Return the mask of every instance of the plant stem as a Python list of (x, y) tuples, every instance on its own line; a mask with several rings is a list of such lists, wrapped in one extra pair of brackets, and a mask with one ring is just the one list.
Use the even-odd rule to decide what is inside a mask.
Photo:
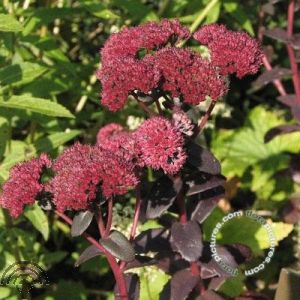
[(158, 115), (156, 113), (149, 108), (148, 107), (147, 105), (138, 99), (138, 96), (134, 93), (132, 93), (132, 96), (137, 100), (138, 104), (145, 112), (149, 114), (149, 116), (151, 116)]
[(129, 240), (131, 241), (135, 238), (136, 232), (138, 225), (139, 218), (141, 209), (141, 187), (140, 183), (139, 183), (136, 188), (136, 199), (135, 208), (133, 224), (132, 225)]
[[(126, 282), (124, 276), (124, 275), (117, 262), (115, 258), (100, 244), (96, 241), (93, 237), (86, 233), (83, 233), (83, 237), (93, 245), (99, 249), (106, 257), (114, 275), (119, 292), (119, 297), (124, 300), (129, 300), (127, 291)], [(56, 215), (57, 215), (67, 223), (67, 224), (72, 225), (73, 222), (71, 218), (70, 218), (64, 214), (55, 210)]]
[(212, 100), (212, 103), (211, 101), (210, 105), (205, 114), (198, 123), (198, 125), (196, 129), (195, 128), (194, 138), (196, 138), (198, 134), (200, 134), (203, 130), (206, 124), (209, 119), (214, 108), (217, 102), (216, 100)]
[(105, 236), (108, 236), (110, 232), (112, 224), (113, 210), (113, 199), (111, 198), (109, 198), (108, 203), (108, 213), (107, 218), (106, 229)]
[[(300, 80), (298, 70), (298, 66), (296, 61), (294, 49), (290, 43), (287, 44), (287, 49), (290, 61), (292, 71), (293, 75), (293, 82), (297, 100), (300, 105)], [(290, 0), (288, 8), (288, 22), (287, 31), (288, 37), (292, 38), (293, 34), (294, 18), (295, 5), (295, 1), (294, 0)]]
[(101, 208), (99, 208), (98, 214), (96, 218), (98, 226), (99, 231), (102, 238), (105, 238), (106, 236), (106, 230), (103, 219)]

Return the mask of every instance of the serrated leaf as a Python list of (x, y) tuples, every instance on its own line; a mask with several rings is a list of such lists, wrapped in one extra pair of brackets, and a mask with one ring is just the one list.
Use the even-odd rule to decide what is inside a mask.
[(174, 223), (171, 228), (171, 240), (172, 248), (176, 251), (180, 253), (182, 257), (188, 261), (192, 262), (197, 260), (201, 256), (203, 247), (202, 238), (202, 234), (199, 225), (194, 221), (189, 221), (188, 223), (182, 224), (178, 222)]
[(48, 219), (46, 215), (42, 209), (37, 205), (34, 205), (24, 212), (25, 217), (29, 220), (32, 224), (43, 236), (45, 240), (48, 240), (49, 236), (49, 226)]
[(40, 77), (43, 74), (48, 70), (46, 67), (36, 63), (26, 62), (20, 62), (20, 63), (8, 66), (0, 70), (0, 85), (2, 89), (5, 85), (18, 86), (20, 86), (31, 82), (36, 78)]
[(103, 238), (100, 240), (100, 244), (108, 251), (117, 258), (123, 261), (129, 262), (135, 259), (135, 253), (134, 249), (131, 244), (128, 240), (125, 235), (118, 231), (113, 231), (108, 238)]
[(74, 217), (73, 222), (71, 228), (71, 236), (74, 237), (79, 236), (88, 228), (91, 223), (93, 219), (94, 215), (93, 213), (87, 210), (87, 211), (80, 212)]
[(23, 27), (22, 26), (15, 18), (10, 15), (4, 14), (0, 14), (0, 31), (11, 32), (15, 32), (22, 31)]
[(68, 132), (59, 132), (51, 134), (46, 137), (41, 138), (37, 140), (34, 142), (34, 146), (37, 152), (49, 152), (54, 149), (55, 149), (69, 141), (72, 140), (81, 133), (79, 130), (72, 130)]
[(167, 176), (163, 176), (154, 182), (154, 183), (150, 191), (146, 197), (142, 200), (143, 209), (145, 212), (145, 217), (148, 219), (154, 219), (162, 215), (174, 202), (182, 186), (182, 180), (172, 180)]
[(212, 143), (213, 151), (218, 158), (222, 161), (222, 171), (227, 176), (242, 176), (244, 172), (247, 168), (252, 166), (277, 155), (287, 152), (296, 153), (300, 151), (300, 133), (296, 132), (278, 136), (268, 143), (264, 144), (264, 136), (270, 129), (285, 122), (283, 118), (279, 117), (276, 113), (266, 110), (263, 106), (259, 106), (251, 111), (243, 127), (237, 130), (228, 130), (220, 131)]
[(75, 264), (75, 267), (77, 267), (84, 263), (85, 262), (89, 260), (102, 254), (102, 252), (96, 246), (92, 245), (91, 245), (83, 251), (78, 259)]
[(29, 95), (23, 95), (21, 96), (13, 96), (7, 101), (0, 100), (0, 107), (4, 107), (9, 108), (26, 110), (37, 113), (49, 116), (55, 117), (59, 117), (74, 118), (74, 115), (67, 109), (63, 106), (59, 104), (45, 99), (39, 98), (35, 98)]

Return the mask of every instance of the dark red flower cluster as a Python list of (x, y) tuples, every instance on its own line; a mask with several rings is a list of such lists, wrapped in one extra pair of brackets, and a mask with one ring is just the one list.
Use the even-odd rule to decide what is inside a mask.
[(215, 100), (222, 96), (227, 90), (227, 85), (223, 78), (218, 74), (216, 69), (208, 60), (201, 58), (201, 56), (189, 49), (183, 49), (172, 47), (159, 50), (153, 55), (147, 55), (145, 58), (149, 65), (152, 65), (155, 73), (160, 75), (161, 88), (165, 91), (170, 93), (174, 97), (180, 97), (187, 103), (196, 105), (205, 100), (206, 96), (209, 96)]
[(190, 33), (188, 29), (180, 24), (178, 20), (170, 20), (164, 19), (159, 22), (149, 22), (136, 27), (126, 28), (118, 33), (112, 34), (106, 42), (104, 47), (101, 52), (101, 56), (104, 63), (126, 57), (130, 57), (137, 58), (138, 51), (142, 49), (153, 50), (166, 46), (169, 43), (174, 44), (178, 41), (189, 38)]
[(156, 170), (161, 169), (166, 173), (173, 174), (177, 173), (182, 167), (186, 159), (186, 154), (184, 150), (184, 139), (181, 134), (168, 119), (161, 117), (152, 117), (144, 122), (136, 131), (134, 134), (138, 144), (139, 144), (141, 151), (141, 157), (147, 167), (148, 166)]
[(2, 194), (0, 196), (0, 205), (5, 208), (8, 209), (11, 215), (16, 218), (22, 213), (25, 205), (30, 205), (34, 204), (36, 197), (44, 188), (41, 182), (41, 178), (43, 170), (51, 167), (51, 161), (46, 154), (42, 154), (39, 158), (17, 164), (11, 170), (9, 179), (4, 183), (3, 188)]
[(263, 53), (257, 41), (244, 32), (236, 32), (229, 30), (223, 25), (212, 24), (204, 26), (197, 31), (193, 37), (199, 42), (204, 45), (207, 45), (210, 51), (211, 58), (211, 62), (220, 69), (220, 73), (224, 75), (229, 74), (236, 73), (237, 77), (241, 78), (248, 74), (256, 74), (262, 62)]
[(120, 195), (126, 193), (130, 187), (134, 187), (139, 182), (134, 172), (134, 165), (115, 155), (98, 147), (94, 147), (77, 143), (73, 146), (67, 149), (55, 162), (53, 168), (56, 173), (55, 177), (51, 181), (48, 186), (48, 191), (53, 194), (53, 201), (59, 211), (63, 211), (67, 209), (79, 210), (83, 209), (87, 209), (90, 201), (95, 200), (96, 194), (100, 188), (103, 196), (108, 198), (114, 195)]
[(111, 123), (101, 128), (98, 133), (97, 138), (97, 145), (101, 148), (105, 150), (109, 151), (120, 157), (122, 157), (127, 161), (136, 165), (137, 166), (142, 167), (145, 165), (141, 159), (141, 150), (135, 139), (133, 133), (126, 131), (120, 124)]

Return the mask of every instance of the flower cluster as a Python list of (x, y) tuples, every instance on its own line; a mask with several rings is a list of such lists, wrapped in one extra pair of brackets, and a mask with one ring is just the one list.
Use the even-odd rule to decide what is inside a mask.
[(63, 211), (66, 209), (80, 210), (81, 209), (87, 209), (90, 201), (95, 200), (99, 191), (104, 197), (108, 198), (114, 195), (120, 195), (126, 193), (129, 188), (134, 186), (139, 182), (134, 173), (134, 166), (128, 162), (112, 153), (99, 148), (77, 143), (73, 146), (69, 148), (55, 161), (53, 169), (57, 173), (48, 185), (48, 189), (53, 195), (53, 201), (59, 211)]
[[(100, 129), (97, 136), (97, 145), (101, 148), (114, 153), (118, 156), (122, 157), (131, 163), (134, 163), (138, 167), (150, 167), (156, 170), (161, 169), (166, 173), (171, 174), (177, 173), (182, 167), (185, 161), (186, 157), (184, 149), (184, 139), (180, 129), (175, 127), (180, 123), (179, 119), (173, 123), (167, 119), (162, 117), (152, 117), (144, 122), (137, 130), (130, 132), (126, 131), (120, 126), (114, 123), (109, 124)], [(188, 132), (192, 131), (192, 124), (188, 124)], [(181, 110), (181, 119), (183, 119), (182, 112)], [(187, 125), (186, 118), (185, 120), (185, 125)]]
[(163, 20), (159, 22), (151, 22), (132, 28), (126, 28), (110, 37), (105, 44), (101, 52), (102, 67), (96, 74), (102, 85), (102, 104), (112, 111), (116, 111), (124, 107), (128, 96), (136, 91), (149, 96), (155, 89), (177, 98), (186, 103), (196, 105), (205, 100), (208, 95), (212, 100), (216, 100), (227, 92), (227, 82), (224, 76), (234, 73), (240, 78), (248, 74), (255, 74), (262, 62), (262, 52), (257, 41), (245, 33), (227, 30), (225, 26), (219, 25), (208, 25), (201, 28), (193, 35), (194, 39), (209, 48), (210, 58), (205, 58), (188, 48), (182, 49), (176, 47), (176, 42), (190, 38), (190, 32), (176, 20)]
[(23, 211), (25, 205), (34, 203), (37, 196), (43, 189), (43, 185), (41, 182), (41, 178), (44, 168), (51, 168), (51, 161), (46, 154), (42, 154), (39, 158), (17, 164), (11, 170), (9, 179), (4, 183), (3, 188), (2, 194), (0, 196), (0, 205), (5, 208), (9, 210), (11, 215), (14, 217), (18, 217)]
[(195, 33), (193, 37), (199, 42), (204, 45), (207, 45), (210, 51), (211, 59), (212, 63), (219, 68), (221, 74), (229, 74), (236, 73), (239, 78), (241, 78), (248, 74), (256, 74), (262, 62), (263, 55), (261, 50), (257, 41), (244, 32), (236, 32), (229, 30), (223, 25), (212, 24), (204, 26)]
[(184, 139), (181, 134), (169, 120), (162, 117), (152, 117), (144, 122), (136, 131), (134, 134), (137, 141), (142, 151), (142, 159), (146, 165), (156, 170), (163, 169), (165, 173), (174, 174), (180, 170), (185, 162), (186, 158), (185, 152), (183, 148), (184, 144)]
[(218, 73), (216, 69), (208, 60), (204, 59), (199, 55), (189, 49), (183, 49), (172, 47), (171, 47), (158, 50), (155, 55), (147, 55), (145, 59), (152, 67), (155, 73), (160, 75), (161, 89), (169, 93), (174, 97), (182, 98), (187, 103), (196, 105), (205, 100), (207, 95), (216, 100), (227, 92), (227, 86), (225, 80)]

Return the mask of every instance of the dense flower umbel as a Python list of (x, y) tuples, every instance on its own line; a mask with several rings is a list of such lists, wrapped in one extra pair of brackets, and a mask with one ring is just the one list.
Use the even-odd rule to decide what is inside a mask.
[(9, 210), (10, 214), (14, 217), (18, 217), (23, 211), (25, 205), (30, 204), (34, 204), (36, 197), (43, 189), (43, 185), (41, 182), (41, 178), (44, 168), (48, 168), (51, 167), (51, 161), (46, 154), (42, 154), (39, 158), (17, 164), (11, 170), (9, 179), (4, 183), (3, 187), (3, 191), (0, 197), (0, 205), (5, 208)]
[(212, 63), (220, 68), (220, 73), (225, 75), (235, 73), (240, 78), (248, 74), (256, 74), (262, 62), (263, 55), (261, 50), (257, 41), (244, 32), (234, 32), (228, 29), (223, 25), (212, 24), (204, 26), (197, 31), (194, 35), (194, 38), (202, 44), (207, 45), (210, 51), (211, 59)]
[(97, 72), (97, 76), (102, 84), (102, 104), (112, 111), (117, 111), (123, 107), (129, 94), (135, 90), (138, 90), (144, 93), (148, 93), (157, 85), (159, 77), (157, 75), (148, 64), (138, 57), (139, 50), (145, 49), (150, 51), (164, 46), (170, 42), (174, 43), (178, 40), (188, 38), (190, 34), (187, 28), (181, 26), (177, 20), (163, 20), (160, 22), (151, 22), (132, 28), (126, 28), (118, 33), (111, 35), (101, 52), (102, 62), (102, 69)]
[(144, 61), (148, 61), (149, 65), (153, 65), (156, 74), (161, 74), (160, 80), (162, 89), (170, 93), (174, 97), (180, 97), (187, 103), (196, 105), (205, 100), (205, 96), (209, 96), (215, 100), (222, 96), (227, 91), (227, 87), (226, 83), (222, 77), (218, 75), (216, 68), (206, 59), (201, 58), (201, 56), (194, 52), (188, 49), (183, 49), (172, 47), (159, 50), (153, 55), (147, 55)]
[(105, 44), (105, 45), (101, 52), (102, 60), (104, 64), (112, 60), (128, 57), (137, 57), (138, 51), (142, 49), (152, 50), (166, 46), (170, 41), (173, 44), (180, 40), (186, 39), (191, 35), (188, 29), (180, 24), (178, 20), (169, 20), (165, 19), (160, 22), (149, 22), (136, 27), (126, 28), (118, 33), (112, 34)]
[(56, 161), (53, 168), (56, 174), (48, 186), (48, 190), (53, 194), (53, 201), (59, 211), (63, 211), (67, 209), (79, 210), (88, 208), (89, 201), (95, 200), (97, 192), (101, 190), (101, 194), (107, 198), (116, 195), (120, 195), (126, 193), (129, 187), (135, 186), (138, 181), (134, 173), (134, 166), (120, 157), (113, 154), (98, 147), (94, 147), (77, 143), (65, 151)]
[(165, 173), (174, 174), (178, 172), (182, 167), (186, 159), (186, 155), (183, 147), (184, 143), (184, 139), (180, 132), (179, 133), (169, 120), (162, 117), (152, 117), (144, 122), (137, 130), (134, 135), (141, 148), (142, 154), (142, 159), (146, 165), (156, 170), (161, 168)]

